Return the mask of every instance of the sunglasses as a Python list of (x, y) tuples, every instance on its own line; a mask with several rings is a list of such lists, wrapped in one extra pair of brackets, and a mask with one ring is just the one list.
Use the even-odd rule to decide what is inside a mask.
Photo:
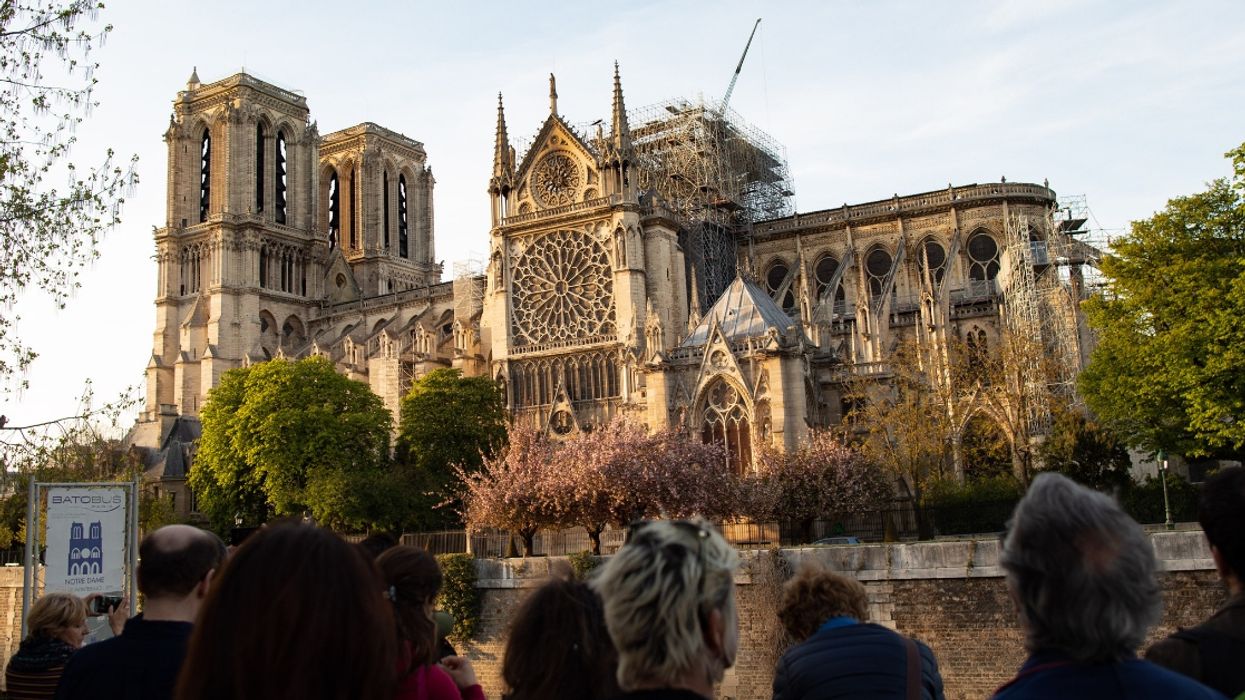
[(706, 567), (706, 562), (704, 558), (704, 543), (710, 536), (709, 530), (701, 524), (686, 520), (640, 520), (632, 522), (627, 531), (627, 542), (631, 543), (651, 525), (662, 522), (668, 523), (676, 529), (692, 538), (696, 545), (696, 558), (700, 571), (697, 586), (697, 597), (698, 601), (703, 596)]

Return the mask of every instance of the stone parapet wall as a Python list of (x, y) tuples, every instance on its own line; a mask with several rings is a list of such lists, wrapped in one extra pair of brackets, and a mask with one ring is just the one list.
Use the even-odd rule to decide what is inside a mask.
[[(978, 539), (905, 544), (871, 544), (741, 552), (744, 564), (737, 578), (740, 626), (740, 650), (737, 662), (719, 689), (719, 698), (770, 698), (773, 667), (783, 645), (775, 613), (782, 572), (793, 570), (803, 562), (817, 562), (861, 580), (868, 593), (871, 619), (927, 643), (937, 655), (949, 700), (987, 697), (1014, 674), (1024, 657), (1023, 640), (998, 562), (998, 540)], [(472, 658), (488, 697), (500, 697), (503, 689), (500, 676), (506, 626), (523, 597), (554, 571), (567, 567), (562, 557), (479, 561), (479, 585), (485, 592), (479, 639), (459, 648)], [(1193, 625), (1210, 614), (1226, 597), (1216, 576), (1206, 543), (1199, 531), (1151, 534), (1160, 563), (1164, 602), (1164, 618), (1151, 632), (1147, 644), (1182, 626)]]

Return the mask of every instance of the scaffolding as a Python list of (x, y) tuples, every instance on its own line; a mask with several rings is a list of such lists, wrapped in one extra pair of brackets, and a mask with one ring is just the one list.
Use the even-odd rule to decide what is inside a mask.
[(628, 115), (637, 162), (633, 171), (637, 186), (647, 201), (672, 211), (685, 229), (684, 249), (700, 280), (701, 305), (707, 308), (733, 280), (736, 272), (736, 238), (757, 221), (788, 216), (794, 212), (792, 187), (784, 147), (763, 131), (744, 121), (737, 113), (703, 97), (694, 102), (681, 98), (633, 110)]
[(453, 265), (454, 276), (453, 285), (455, 312), (455, 318), (469, 320), (482, 312), (485, 289), (484, 261), (477, 257), (473, 257), (465, 260), (456, 261)]

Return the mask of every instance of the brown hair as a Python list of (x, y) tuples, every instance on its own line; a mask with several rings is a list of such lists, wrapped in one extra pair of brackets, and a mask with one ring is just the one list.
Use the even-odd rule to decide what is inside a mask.
[(258, 700), (279, 697), (322, 699), (391, 700), (395, 687), (396, 644), (388, 631), (393, 625), (375, 566), (339, 537), (316, 527), (290, 522), (261, 529), (236, 550), (212, 585), (193, 632), (177, 687), (177, 700)]
[(55, 637), (63, 630), (83, 624), (88, 614), (87, 607), (83, 599), (71, 593), (59, 592), (52, 592), (41, 597), (32, 604), (27, 617), (28, 638), (41, 637)]
[(376, 560), (393, 605), (396, 639), (409, 645), (409, 656), (408, 672), (422, 665), (433, 663), (437, 660), (437, 638), (435, 622), (429, 617), (427, 606), (434, 601), (442, 583), (442, 574), (434, 557), (423, 550), (412, 546), (402, 545), (387, 549)]
[(542, 700), (556, 697), (581, 698), (588, 700), (611, 698), (619, 694), (616, 676), (617, 656), (605, 624), (603, 605), (599, 597), (586, 583), (553, 579), (530, 594), (520, 607), (511, 625), (502, 666), (502, 677), (508, 689), (506, 700)]
[(862, 621), (867, 620), (867, 596), (864, 586), (855, 580), (816, 566), (803, 565), (792, 580), (784, 584), (778, 613), (780, 621), (795, 640), (801, 642), (808, 638), (828, 619), (835, 616), (850, 616)]

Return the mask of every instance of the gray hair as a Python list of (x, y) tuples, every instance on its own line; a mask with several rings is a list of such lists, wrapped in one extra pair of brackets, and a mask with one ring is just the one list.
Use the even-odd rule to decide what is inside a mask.
[(1026, 646), (1029, 651), (1060, 650), (1079, 661), (1098, 662), (1116, 660), (1132, 654), (1161, 614), (1161, 591), (1156, 578), (1157, 565), (1152, 545), (1142, 529), (1111, 497), (1091, 490), (1053, 472), (1038, 475), (1013, 513), (999, 559), (1018, 603), (1026, 635)]
[(669, 684), (690, 672), (702, 672), (717, 681), (726, 665), (706, 652), (704, 626), (710, 612), (717, 609), (734, 621), (733, 575), (740, 562), (737, 553), (710, 524), (702, 520), (685, 521), (653, 521), (637, 528), (626, 545), (603, 566), (592, 582), (603, 599), (606, 624), (619, 656), (617, 676), (621, 688), (628, 691), (642, 684)]

